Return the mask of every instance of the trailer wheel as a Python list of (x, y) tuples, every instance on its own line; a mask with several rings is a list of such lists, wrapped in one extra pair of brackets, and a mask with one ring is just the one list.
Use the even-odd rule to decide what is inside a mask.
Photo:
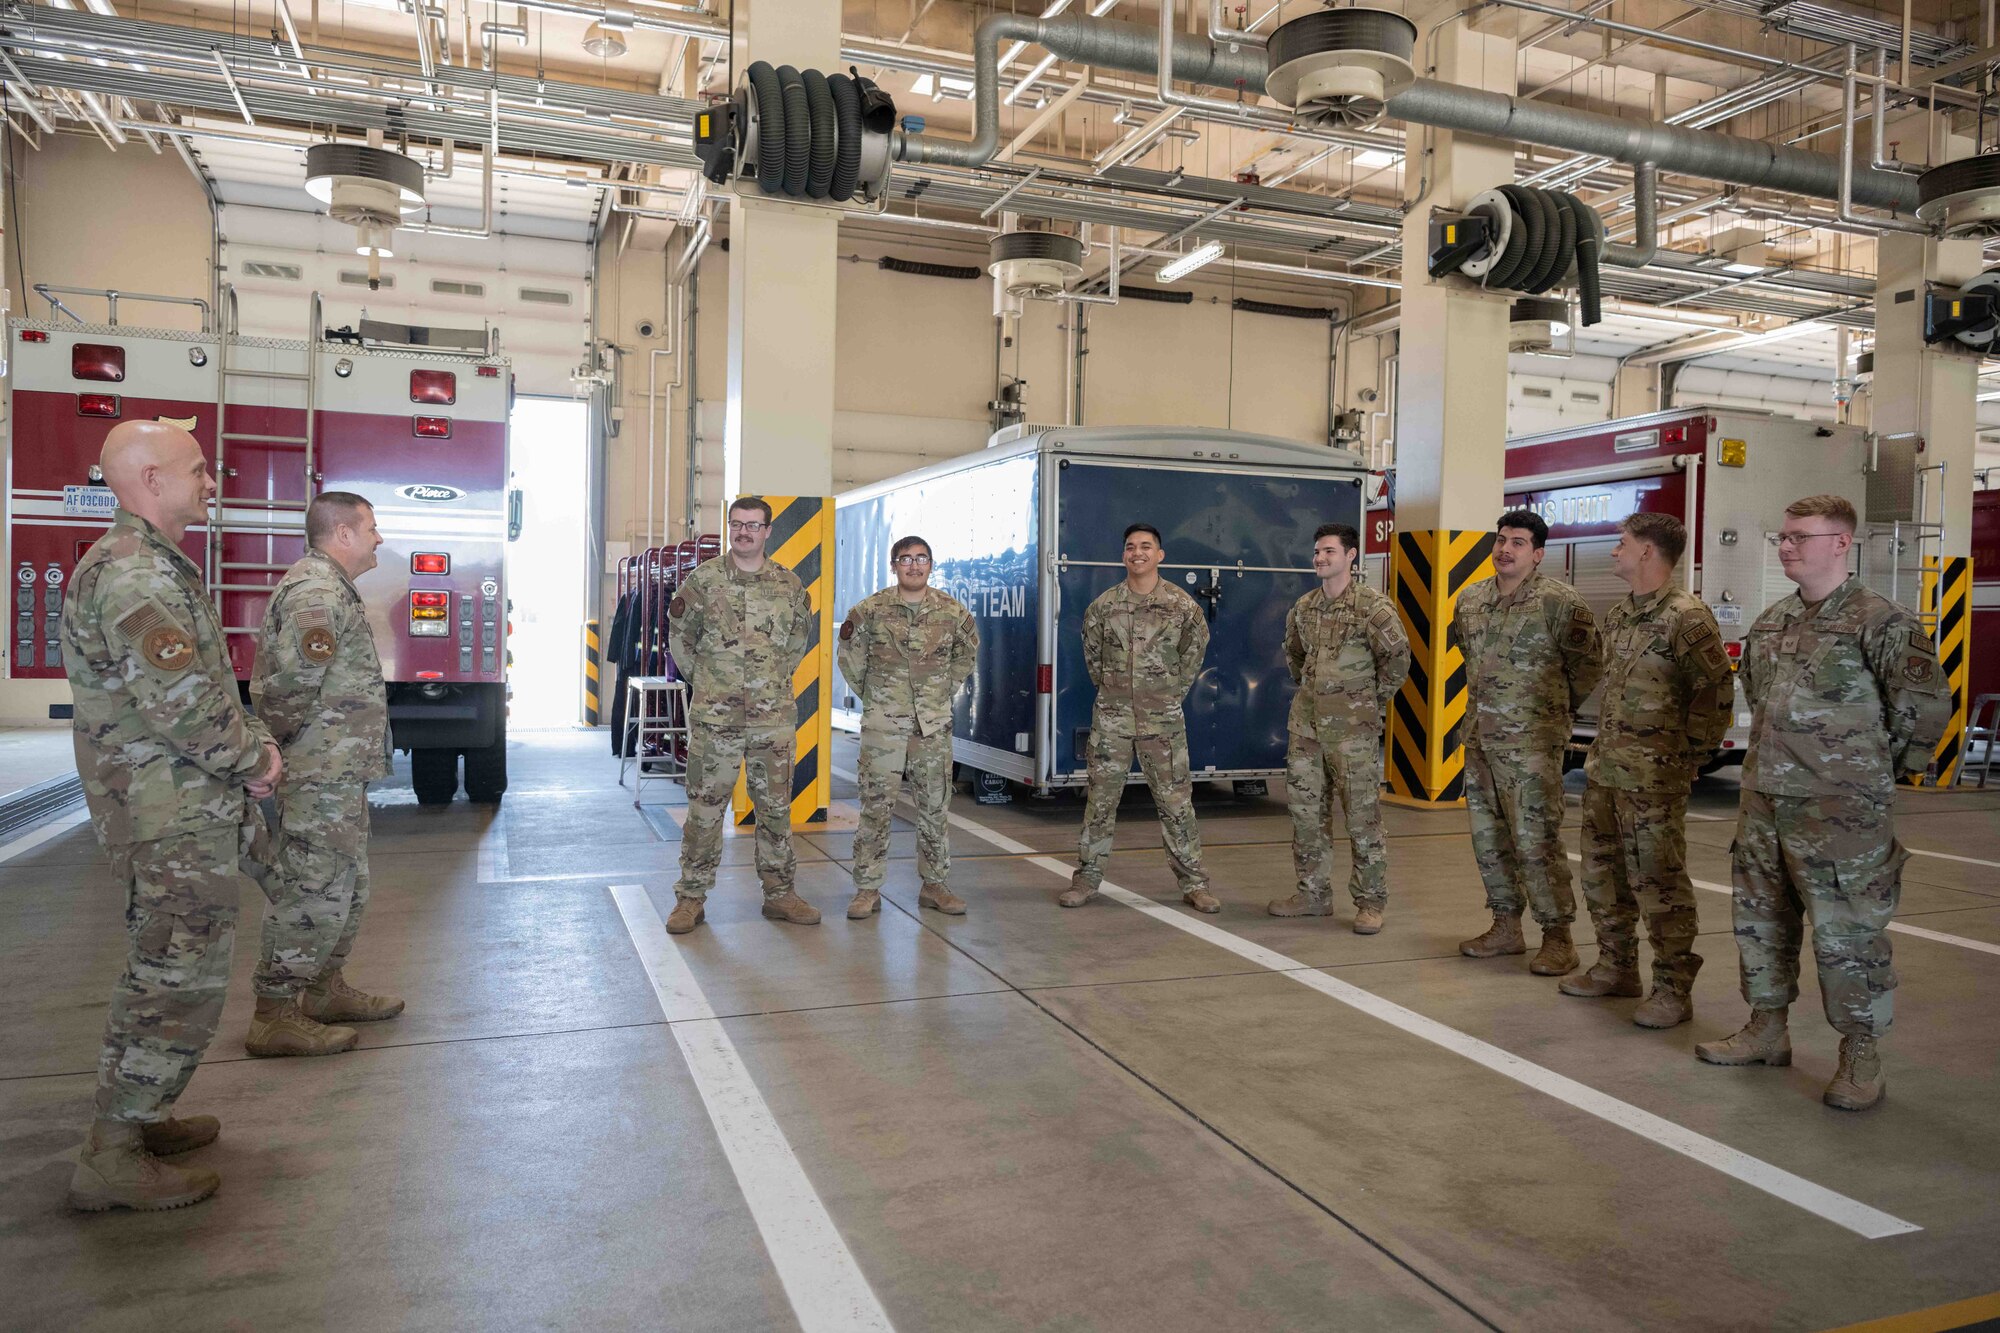
[(499, 804), (507, 788), (506, 734), (503, 720), (499, 734), (491, 745), (463, 750), (466, 794), (471, 802), (484, 804)]
[(458, 785), (458, 752), (452, 749), (432, 748), (418, 748), (411, 751), (412, 785), (419, 804), (428, 806), (449, 804), (455, 796)]

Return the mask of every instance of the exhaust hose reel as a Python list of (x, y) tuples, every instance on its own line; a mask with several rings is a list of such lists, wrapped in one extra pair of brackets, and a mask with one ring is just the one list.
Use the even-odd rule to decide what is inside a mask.
[(753, 178), (764, 195), (800, 199), (875, 202), (886, 184), (891, 163), (890, 138), (896, 124), (893, 99), (856, 70), (832, 74), (757, 61), (746, 69), (744, 80), (730, 97), (696, 114), (694, 145), (705, 178), (719, 186)]
[(1434, 279), (1456, 272), (1480, 282), (1483, 287), (1540, 295), (1573, 279), (1579, 292), (1580, 324), (1587, 326), (1601, 322), (1601, 262), (1605, 240), (1602, 220), (1573, 193), (1509, 184), (1475, 195), (1465, 213), (1433, 218), (1429, 272)]

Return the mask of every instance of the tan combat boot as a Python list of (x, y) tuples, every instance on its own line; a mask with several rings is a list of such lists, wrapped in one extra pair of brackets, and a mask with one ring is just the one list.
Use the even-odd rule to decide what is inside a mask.
[(1559, 976), (1574, 970), (1580, 962), (1572, 940), (1570, 928), (1565, 922), (1543, 926), (1541, 945), (1530, 965), (1530, 972), (1543, 976)]
[(78, 1210), (95, 1212), (121, 1207), (150, 1211), (184, 1207), (209, 1197), (219, 1187), (220, 1178), (214, 1171), (199, 1167), (180, 1167), (161, 1162), (145, 1148), (143, 1126), (102, 1120), (95, 1123), (78, 1155), (77, 1166), (68, 1191), (68, 1204)]
[(1384, 904), (1357, 904), (1352, 930), (1357, 935), (1374, 935), (1381, 931), (1383, 923)]
[(679, 897), (665, 924), (666, 932), (677, 935), (691, 933), (705, 919), (705, 907), (702, 900), (689, 897)]
[(162, 1122), (150, 1123), (143, 1126), (143, 1143), (146, 1151), (156, 1157), (177, 1155), (213, 1143), (219, 1136), (219, 1120), (214, 1116), (198, 1115), (183, 1119), (171, 1117)]
[(1745, 1027), (1729, 1038), (1697, 1044), (1694, 1052), (1701, 1061), (1717, 1065), (1736, 1066), (1760, 1063), (1773, 1067), (1790, 1066), (1792, 1059), (1792, 1050), (1787, 1027), (1787, 1008), (1773, 1009), (1754, 1009)]
[(1631, 1019), (1636, 1025), (1651, 1029), (1667, 1029), (1692, 1019), (1694, 1013), (1691, 996), (1671, 987), (1656, 983), (1647, 999), (1635, 1008)]
[(1210, 891), (1206, 886), (1186, 890), (1183, 894), (1183, 901), (1197, 911), (1206, 914), (1219, 914), (1222, 910), (1222, 904)]
[(1079, 871), (1073, 874), (1069, 886), (1058, 898), (1058, 903), (1061, 907), (1070, 908), (1080, 907), (1098, 895), (1099, 890), (1097, 885), (1090, 882)]
[(846, 917), (851, 920), (864, 920), (880, 912), (880, 895), (877, 890), (861, 889), (855, 893), (846, 910)]
[(931, 908), (947, 915), (965, 915), (967, 910), (967, 903), (942, 883), (924, 883), (921, 889), (918, 900), (920, 908)]
[(1610, 997), (1635, 998), (1643, 994), (1642, 983), (1636, 967), (1622, 966), (1604, 950), (1600, 949), (1599, 957), (1590, 969), (1581, 975), (1567, 977), (1558, 984), (1560, 994), (1583, 998), (1601, 998)]
[(802, 925), (818, 924), (821, 919), (821, 913), (792, 890), (788, 889), (783, 893), (764, 897), (762, 905), (762, 914), (769, 919)]
[(1849, 1111), (1864, 1111), (1876, 1105), (1884, 1095), (1886, 1085), (1876, 1037), (1868, 1034), (1853, 1034), (1842, 1037), (1837, 1074), (1824, 1091), (1823, 1100), (1827, 1106)]
[(1268, 914), (1275, 917), (1288, 918), (1331, 915), (1334, 910), (1330, 894), (1311, 894), (1301, 890), (1286, 898), (1271, 901), (1267, 906)]
[(405, 1002), (402, 998), (388, 995), (374, 995), (355, 989), (345, 981), (342, 969), (336, 968), (325, 972), (299, 995), (299, 1005), (306, 1016), (322, 1023), (344, 1023), (379, 1021), (395, 1017), (405, 1010)]
[(1475, 958), (1490, 958), (1505, 955), (1515, 955), (1527, 952), (1519, 916), (1496, 913), (1488, 930), (1479, 936), (1461, 943), (1458, 950), (1465, 956)]
[(324, 1025), (307, 1016), (295, 997), (276, 999), (259, 996), (244, 1046), (250, 1055), (259, 1057), (318, 1056), (347, 1052), (358, 1042), (358, 1033), (350, 1027)]

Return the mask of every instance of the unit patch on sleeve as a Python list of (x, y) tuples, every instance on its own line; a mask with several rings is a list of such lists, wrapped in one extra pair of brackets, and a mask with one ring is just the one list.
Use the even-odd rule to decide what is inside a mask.
[(336, 640), (331, 630), (322, 625), (303, 630), (300, 639), (300, 651), (307, 660), (315, 664), (323, 664), (334, 656), (336, 649)]
[(1569, 622), (1564, 637), (1564, 647), (1574, 649), (1580, 649), (1588, 646), (1591, 635), (1591, 623), (1589, 610), (1580, 607), (1572, 610)]
[(148, 662), (161, 670), (176, 674), (187, 669), (195, 659), (193, 642), (177, 625), (167, 624), (149, 630), (141, 641), (141, 653)]
[(671, 600), (669, 610), (670, 616), (679, 616), (684, 614), (686, 608), (685, 599), (679, 595)]
[(852, 639), (855, 631), (853, 622), (851, 618), (843, 621), (839, 631), (839, 638), (844, 642)]

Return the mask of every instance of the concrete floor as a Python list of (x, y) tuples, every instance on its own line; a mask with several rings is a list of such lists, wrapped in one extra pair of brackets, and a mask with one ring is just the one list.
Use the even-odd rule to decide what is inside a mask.
[[(611, 886), (642, 886), (655, 920), (671, 906), (677, 846), (634, 811), (600, 733), (519, 736), (504, 808), (417, 808), (402, 770), (375, 794), (374, 900), (351, 976), (410, 999), (403, 1019), (366, 1028), (357, 1053), (320, 1061), (252, 1061), (243, 1054), (255, 925), (242, 932), (223, 1029), (181, 1106), (223, 1118), (222, 1141), (196, 1155), (226, 1182), (216, 1199), (180, 1213), (74, 1216), (62, 1205), (109, 989), (123, 958), (120, 914), (86, 825), (14, 855), (0, 877), (0, 1270), (13, 1274), (0, 1325), (24, 1328), (835, 1328), (864, 1327), (787, 1277), (803, 1256), (771, 1241), (792, 1220), (751, 1204), (760, 1163), (730, 1156), (738, 1107), (699, 1079), (686, 1048), (697, 1000), (649, 978), (642, 949), (672, 950), (732, 1048), (887, 1321), (899, 1329), (1826, 1328), (1983, 1295), (2000, 1287), (2000, 952), (2000, 891), (2000, 793), (1905, 797), (1900, 830), (1917, 855), (1907, 872), (1902, 923), (1951, 937), (1894, 936), (1902, 987), (1886, 1105), (1862, 1117), (1820, 1106), (1837, 1047), (1807, 979), (1790, 1070), (1707, 1068), (1690, 1048), (1742, 1022), (1725, 897), (1706, 891), (1697, 1020), (1661, 1035), (1625, 1021), (1632, 1003), (1565, 1000), (1519, 958), (1472, 962), (1454, 946), (1485, 923), (1462, 814), (1389, 810), (1392, 899), (1382, 935), (1354, 937), (1347, 918), (1278, 922), (1261, 907), (1291, 887), (1283, 804), (1207, 797), (1199, 805), (1222, 914), (1193, 935), (1111, 898), (1059, 912), (1059, 875), (965, 826), (952, 833), (966, 918), (916, 912), (912, 835), (900, 820), (883, 915), (847, 923), (851, 832), (800, 836), (799, 890), (828, 913), (814, 930), (760, 920), (749, 838), (731, 838), (706, 929), (680, 942), (629, 933)], [(1917, 1228), (1876, 1239), (1656, 1140), (1675, 1126)], [(982, 808), (959, 796), (957, 813), (1034, 852), (1069, 858), (1081, 809), (1074, 799)], [(1180, 914), (1144, 793), (1130, 794), (1113, 881)], [(1689, 848), (1696, 879), (1726, 885), (1734, 783), (1699, 791)], [(1652, 1136), (1547, 1091), (1558, 1084), (1634, 1108)], [(1449, 1043), (1538, 1066), (1523, 1083)], [(1346, 1002), (1298, 981), (1344, 982)]]

